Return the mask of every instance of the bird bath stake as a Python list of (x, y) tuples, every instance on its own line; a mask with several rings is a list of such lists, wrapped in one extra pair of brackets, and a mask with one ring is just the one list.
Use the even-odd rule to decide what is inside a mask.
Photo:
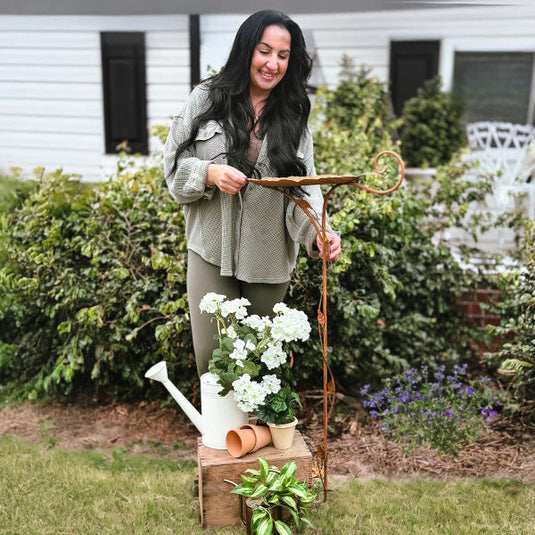
[[(318, 445), (318, 455), (320, 463), (319, 471), (324, 490), (324, 501), (327, 501), (328, 481), (328, 472), (327, 468), (328, 452), (327, 441), (329, 408), (329, 395), (332, 402), (334, 398), (334, 380), (327, 361), (327, 259), (329, 255), (329, 244), (326, 235), (326, 209), (328, 201), (333, 191), (342, 185), (353, 185), (370, 193), (382, 195), (395, 191), (402, 183), (404, 176), (404, 164), (399, 155), (391, 151), (383, 151), (377, 155), (374, 161), (374, 171), (357, 175), (321, 175), (310, 177), (288, 177), (284, 178), (272, 177), (265, 177), (261, 179), (249, 179), (250, 182), (260, 186), (274, 189), (280, 192), (298, 205), (312, 223), (322, 242), (322, 262), (323, 274), (322, 289), (318, 312), (319, 334), (323, 357), (323, 445)], [(379, 160), (384, 156), (390, 156), (396, 159), (399, 165), (399, 178), (397, 182), (392, 188), (385, 190), (377, 190), (358, 182), (362, 177), (373, 174), (385, 174), (388, 170), (387, 166), (379, 170)], [(304, 199), (296, 199), (286, 191), (278, 188), (285, 187), (295, 187), (305, 185), (333, 185), (324, 196), (321, 222), (308, 202)], [(330, 373), (331, 380), (327, 381)]]

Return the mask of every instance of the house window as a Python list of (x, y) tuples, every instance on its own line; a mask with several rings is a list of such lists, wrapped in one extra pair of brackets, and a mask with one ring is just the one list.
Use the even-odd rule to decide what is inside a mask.
[(132, 150), (144, 154), (148, 153), (147, 115), (146, 110), (145, 51), (145, 35), (140, 32), (101, 32), (101, 40), (105, 141), (106, 153), (116, 153), (118, 145), (125, 141)]
[(416, 96), (419, 88), (423, 86), (424, 82), (435, 77), (438, 73), (440, 41), (392, 41), (390, 51), (390, 86), (393, 108), (396, 116), (401, 116), (404, 104), (407, 100)]
[(467, 122), (488, 121), (500, 121), (524, 124), (533, 120), (533, 76), (534, 54), (530, 52), (456, 52), (454, 63), (453, 90), (463, 101), (465, 105), (465, 118)]

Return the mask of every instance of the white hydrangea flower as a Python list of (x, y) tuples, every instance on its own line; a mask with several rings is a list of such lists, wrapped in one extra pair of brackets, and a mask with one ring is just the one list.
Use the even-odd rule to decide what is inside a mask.
[(306, 341), (309, 337), (311, 329), (308, 319), (305, 313), (298, 310), (286, 308), (283, 314), (276, 316), (273, 320), (273, 327), (271, 333), (273, 340), (288, 342), (296, 340)]
[(236, 398), (238, 408), (244, 412), (253, 412), (257, 410), (257, 406), (254, 405), (247, 400), (245, 399), (238, 399), (235, 394), (235, 400)]
[(266, 390), (260, 383), (252, 381), (250, 388), (247, 393), (248, 398), (248, 402), (256, 406), (257, 407), (263, 403), (268, 392)]
[(278, 367), (282, 364), (286, 362), (287, 358), (287, 353), (283, 350), (281, 341), (274, 344), (272, 343), (268, 343), (268, 347), (261, 357), (261, 360), (270, 370)]
[(250, 302), (244, 298), (240, 298), (229, 301), (225, 301), (221, 306), (221, 313), (223, 317), (227, 317), (230, 314), (235, 314), (237, 319), (244, 319), (247, 315), (247, 311), (246, 306), (250, 306)]
[(243, 360), (247, 359), (248, 351), (246, 345), (244, 341), (240, 339), (233, 341), (234, 350), (230, 353), (229, 357), (237, 361), (238, 366), (243, 367)]
[(232, 383), (234, 390), (234, 396), (240, 409), (245, 412), (249, 412), (257, 410), (258, 406), (262, 404), (268, 392), (263, 385), (255, 381), (252, 381), (248, 374), (244, 374), (243, 376)]
[(271, 327), (271, 320), (266, 316), (262, 318), (255, 314), (245, 318), (242, 322), (242, 324), (248, 326), (253, 329), (260, 333), (264, 331), (267, 327)]
[(282, 302), (278, 302), (280, 303), (275, 304), (273, 308), (273, 310), (276, 314), (280, 313), (284, 313), (285, 311), (290, 310), (288, 306), (284, 303)]
[(238, 336), (236, 332), (234, 327), (232, 325), (226, 328), (226, 335), (230, 338), (234, 340), (238, 338)]
[(272, 375), (266, 375), (262, 380), (262, 385), (269, 395), (271, 393), (275, 394), (280, 391), (281, 385), (281, 381), (273, 373)]
[(226, 295), (218, 294), (214, 292), (208, 292), (201, 300), (199, 306), (201, 312), (215, 313), (219, 307), (220, 304), (226, 300)]
[(243, 374), (239, 379), (235, 380), (232, 384), (233, 388), (235, 392), (243, 392), (251, 382), (251, 379), (249, 374)]

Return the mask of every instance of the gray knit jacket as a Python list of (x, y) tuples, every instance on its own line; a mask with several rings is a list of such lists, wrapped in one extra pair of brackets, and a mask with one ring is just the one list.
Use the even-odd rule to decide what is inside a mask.
[[(236, 195), (227, 194), (214, 187), (206, 186), (208, 164), (226, 164), (227, 139), (221, 125), (211, 120), (200, 128), (194, 144), (180, 155), (176, 169), (172, 172), (177, 146), (189, 138), (194, 118), (208, 108), (208, 91), (202, 83), (193, 90), (179, 115), (175, 116), (164, 148), (164, 165), (166, 180), (171, 194), (183, 208), (185, 217), (187, 246), (209, 263), (220, 266), (221, 276), (233, 276), (240, 280), (251, 283), (281, 283), (289, 281), (297, 259), (299, 243), (305, 244), (308, 254), (318, 256), (314, 247), (316, 232), (312, 224), (299, 207), (279, 192), (250, 183)], [(299, 146), (298, 155), (305, 163), (308, 176), (315, 175), (312, 135), (307, 131)], [(267, 147), (269, 141), (266, 136), (263, 141), (256, 166), (262, 176), (278, 176), (268, 160)], [(306, 199), (320, 218), (323, 202), (320, 186), (305, 186)]]

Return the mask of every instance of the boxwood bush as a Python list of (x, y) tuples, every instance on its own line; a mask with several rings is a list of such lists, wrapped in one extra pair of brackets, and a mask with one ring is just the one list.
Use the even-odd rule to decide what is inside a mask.
[[(0, 384), (4, 385), (4, 395), (38, 397), (77, 392), (87, 385), (97, 391), (111, 392), (123, 399), (138, 399), (157, 392), (148, 388), (143, 376), (147, 368), (161, 358), (169, 362), (169, 375), (180, 389), (191, 392), (197, 380), (193, 356), (185, 280), (187, 258), (183, 214), (165, 187), (160, 154), (149, 161), (122, 153), (115, 174), (107, 182), (89, 187), (60, 171), (37, 174), (35, 188), (21, 206), (2, 217), (0, 246), (4, 261), (0, 268)], [(331, 267), (328, 282), (329, 362), (339, 386), (353, 394), (364, 383), (373, 384), (404, 367), (426, 363), (429, 367), (465, 360), (470, 353), (469, 342), (475, 335), (457, 308), (457, 298), (478, 276), (476, 272), (463, 271), (439, 238), (441, 230), (453, 225), (475, 225), (464, 216), (471, 202), (482, 199), (490, 185), (482, 179), (476, 186), (465, 177), (466, 168), (458, 160), (440, 168), (435, 180), (439, 187), (413, 189), (407, 185), (388, 197), (373, 196), (351, 187), (339, 189), (328, 206), (333, 225), (343, 233), (343, 254)], [(365, 70), (356, 71), (346, 62), (341, 84), (333, 91), (321, 90), (317, 96), (313, 123), (318, 173), (357, 174), (372, 170), (376, 153), (399, 148), (393, 137), (398, 124), (390, 121), (390, 108), (384, 87)], [(314, 320), (320, 297), (321, 263), (301, 255), (287, 298), (290, 305), (300, 307)], [(294, 345), (296, 381), (308, 388), (321, 384), (321, 353), (317, 336), (307, 344)], [(397, 168), (391, 160), (389, 177), (368, 176), (362, 180), (379, 188), (391, 185)]]
[(117, 172), (108, 182), (88, 187), (60, 170), (38, 174), (35, 189), (20, 208), (2, 219), (4, 253), (9, 258), (0, 269), (0, 381), (10, 393), (33, 397), (68, 394), (75, 386), (91, 383), (98, 389), (111, 387), (122, 398), (140, 397), (146, 391), (145, 370), (159, 359), (169, 360), (172, 375), (182, 387), (191, 388), (195, 377), (185, 293), (185, 245), (183, 216), (170, 197), (163, 181), (160, 160), (151, 166), (139, 165), (136, 158), (123, 154), (119, 160)]
[(403, 107), (403, 124), (401, 132), (401, 141), (402, 155), (409, 167), (434, 167), (447, 164), (455, 153), (465, 146), (467, 140), (463, 115), (464, 111), (462, 102), (456, 97), (448, 93), (441, 91), (441, 77), (436, 77), (425, 82), (424, 86), (417, 91), (417, 96), (408, 100)]

